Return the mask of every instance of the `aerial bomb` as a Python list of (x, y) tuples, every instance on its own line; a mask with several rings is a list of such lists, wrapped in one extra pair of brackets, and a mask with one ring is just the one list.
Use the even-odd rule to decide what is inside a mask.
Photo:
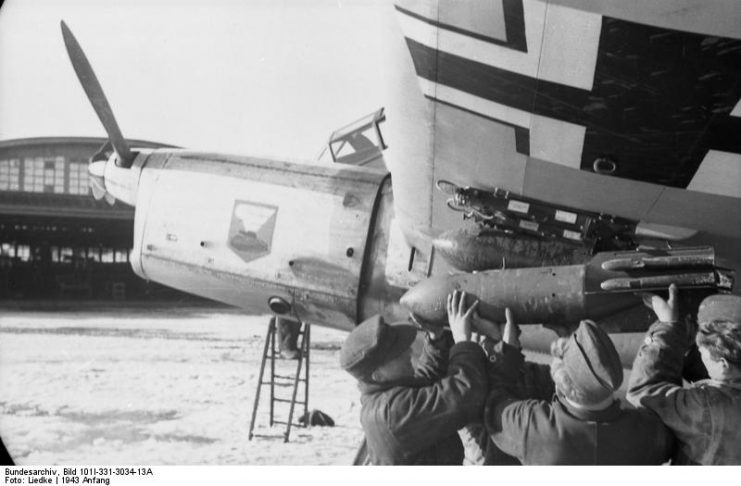
[(469, 296), (468, 305), (472, 304), (475, 298), (479, 300), (478, 311), (482, 317), (498, 322), (504, 322), (504, 309), (508, 307), (513, 311), (516, 320), (522, 323), (573, 322), (587, 317), (598, 318), (640, 304), (640, 299), (632, 294), (610, 295), (606, 292), (590, 293), (586, 292), (587, 265), (570, 265), (549, 267), (497, 270), (434, 276), (421, 282), (407, 292), (401, 299), (401, 303), (417, 316), (429, 322), (442, 325), (447, 321), (446, 298), (454, 290), (465, 291)]
[[(728, 272), (713, 266), (714, 258), (687, 258), (693, 249), (677, 250), (654, 250), (626, 252), (605, 252), (597, 254), (586, 264), (497, 270), (434, 276), (419, 283), (401, 297), (401, 304), (418, 317), (434, 324), (442, 325), (447, 321), (446, 298), (454, 290), (465, 291), (469, 296), (469, 305), (479, 299), (478, 312), (483, 317), (496, 322), (504, 322), (504, 309), (508, 307), (513, 311), (516, 320), (521, 323), (572, 323), (586, 318), (599, 319), (641, 304), (641, 297), (634, 292), (665, 290), (672, 281), (681, 288), (693, 288), (730, 290), (734, 279)], [(655, 262), (656, 257), (661, 257), (661, 265), (640, 265), (641, 261)], [(696, 250), (704, 255), (713, 249), (703, 248)]]
[(483, 230), (476, 228), (466, 228), (442, 233), (432, 242), (436, 252), (457, 269), (468, 272), (494, 269), (532, 267), (548, 265), (565, 265), (585, 262), (591, 258), (591, 250), (582, 244), (556, 241), (520, 234), (508, 234), (501, 231)]

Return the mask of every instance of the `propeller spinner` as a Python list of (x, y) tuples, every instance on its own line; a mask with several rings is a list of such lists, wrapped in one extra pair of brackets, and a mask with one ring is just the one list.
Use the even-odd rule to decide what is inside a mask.
[(101, 86), (88, 60), (79, 44), (65, 22), (61, 20), (61, 29), (68, 55), (79, 80), (98, 117), (106, 130), (111, 144), (118, 157), (118, 166), (125, 168), (130, 168), (135, 156), (131, 151), (120, 130), (114, 115)]

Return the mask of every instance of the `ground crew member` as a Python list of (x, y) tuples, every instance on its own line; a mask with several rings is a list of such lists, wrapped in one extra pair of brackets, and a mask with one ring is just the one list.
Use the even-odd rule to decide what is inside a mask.
[[(623, 381), (623, 372), (617, 351), (607, 334), (592, 321), (583, 320), (570, 337), (557, 340), (552, 347), (553, 360), (549, 372), (542, 367), (528, 367), (530, 375), (540, 369), (542, 377), (529, 377), (536, 382), (547, 383), (549, 373), (554, 387), (542, 387), (541, 391), (534, 390), (529, 399), (523, 399), (520, 381), (525, 365), (517, 332), (507, 327), (517, 327), (508, 311), (508, 320), (499, 354), (490, 368), (490, 393), (485, 406), (483, 421), (490, 439), (503, 453), (516, 457), (524, 465), (558, 465), (563, 464), (586, 465), (631, 465), (662, 464), (670, 459), (673, 449), (673, 437), (656, 415), (646, 410), (623, 409), (614, 394)], [(474, 325), (487, 335), (486, 329), (496, 325), (479, 318)], [(556, 394), (547, 399), (543, 395), (554, 390)]]
[(343, 345), (340, 354), (340, 365), (358, 380), (361, 393), (361, 422), (366, 438), (365, 446), (370, 463), (377, 465), (406, 464), (449, 465), (462, 464), (463, 450), (456, 430), (480, 415), (487, 389), (485, 355), (481, 347), (471, 341), (471, 315), (476, 306), (465, 309), (465, 293), (455, 292), (448, 297), (448, 314), (452, 337), (440, 329), (428, 331), (416, 369), (412, 365), (410, 348), (417, 334), (417, 328), (410, 325), (387, 325), (379, 315), (363, 322), (350, 333)]
[[(680, 320), (677, 302), (678, 291), (676, 285), (670, 285), (668, 302), (656, 295), (648, 295), (643, 299), (655, 312), (658, 320), (650, 327), (634, 361), (627, 399), (636, 406), (645, 407), (656, 412), (677, 437), (678, 445), (673, 464), (741, 465), (741, 297), (733, 295), (711, 295), (701, 302), (697, 315), (698, 329), (696, 334), (687, 320)], [(683, 360), (693, 341), (697, 344), (701, 357), (710, 379), (699, 381), (684, 389), (682, 373)]]
[(300, 359), (301, 353), (298, 347), (298, 339), (301, 327), (301, 322), (288, 317), (276, 315), (272, 318), (276, 320), (276, 324), (279, 340), (279, 351), (282, 358), (289, 359)]

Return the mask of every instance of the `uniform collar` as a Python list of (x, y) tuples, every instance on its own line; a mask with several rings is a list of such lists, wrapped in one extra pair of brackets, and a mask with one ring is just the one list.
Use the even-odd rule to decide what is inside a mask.
[(692, 383), (696, 386), (701, 385), (705, 385), (712, 386), (718, 388), (730, 388), (741, 391), (741, 380), (725, 381), (721, 381), (713, 379), (705, 379)]
[(619, 400), (615, 399), (611, 405), (604, 409), (600, 410), (590, 410), (574, 406), (557, 395), (556, 395), (555, 399), (567, 413), (578, 419), (583, 421), (604, 422), (609, 422), (618, 418), (622, 412)]

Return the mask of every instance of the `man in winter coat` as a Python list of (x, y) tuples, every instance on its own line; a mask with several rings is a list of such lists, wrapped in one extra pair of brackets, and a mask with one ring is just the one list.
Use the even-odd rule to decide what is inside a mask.
[(480, 415), (487, 389), (484, 352), (471, 338), (470, 317), (476, 305), (465, 309), (465, 293), (455, 292), (448, 297), (448, 310), (453, 346), (449, 335), (439, 330), (429, 330), (415, 370), (412, 365), (411, 347), (418, 330), (412, 325), (387, 325), (379, 315), (363, 322), (352, 331), (343, 344), (340, 355), (341, 366), (358, 380), (361, 393), (361, 422), (366, 438), (366, 450), (369, 462), (375, 465), (404, 464), (451, 465), (462, 464), (463, 451), (457, 430)]
[[(552, 347), (553, 360), (549, 368), (525, 363), (511, 314), (507, 310), (507, 320), (501, 344), (495, 347), (494, 362), (489, 371), (490, 393), (485, 406), (483, 421), (489, 437), (498, 450), (516, 458), (524, 465), (633, 465), (662, 464), (670, 458), (673, 448), (673, 437), (657, 416), (649, 411), (623, 408), (614, 394), (623, 381), (623, 372), (617, 351), (608, 335), (591, 320), (582, 321), (570, 337), (557, 340)], [(496, 325), (481, 318), (475, 324), (480, 331)]]
[[(712, 295), (703, 300), (697, 312), (698, 329), (697, 334), (686, 319), (680, 320), (677, 302), (678, 288), (673, 284), (669, 289), (668, 302), (656, 295), (647, 295), (644, 300), (656, 313), (658, 320), (650, 327), (634, 361), (627, 399), (637, 407), (645, 407), (656, 412), (677, 437), (678, 447), (672, 464), (741, 465), (741, 297), (733, 295)], [(710, 379), (695, 382), (688, 387), (683, 387), (682, 372), (684, 359), (694, 341), (698, 349)]]

